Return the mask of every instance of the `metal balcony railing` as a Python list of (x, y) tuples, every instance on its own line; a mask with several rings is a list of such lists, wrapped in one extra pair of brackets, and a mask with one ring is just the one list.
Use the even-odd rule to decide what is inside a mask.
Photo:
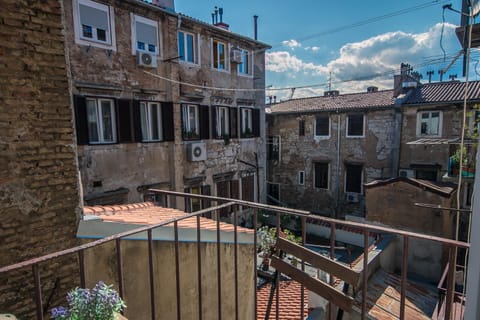
[[(36, 320), (44, 319), (45, 313), (42, 295), (42, 276), (39, 271), (39, 265), (53, 263), (56, 259), (73, 255), (77, 256), (79, 282), (81, 287), (85, 287), (85, 266), (84, 255), (85, 251), (109, 242), (116, 242), (116, 259), (119, 294), (123, 297), (125, 293), (122, 250), (122, 240), (137, 233), (148, 232), (148, 274), (150, 286), (150, 301), (144, 301), (151, 311), (151, 318), (155, 320), (155, 281), (152, 231), (157, 228), (173, 224), (174, 231), (176, 283), (177, 319), (181, 319), (181, 296), (179, 278), (180, 261), (179, 252), (178, 224), (180, 220), (196, 217), (196, 225), (198, 265), (198, 284), (201, 288), (201, 263), (200, 236), (200, 217), (214, 214), (222, 208), (229, 207), (233, 213), (232, 222), (234, 226), (234, 269), (235, 319), (239, 319), (239, 288), (237, 267), (238, 261), (237, 217), (239, 212), (239, 207), (253, 209), (254, 241), (252, 253), (255, 273), (253, 279), (255, 291), (252, 298), (255, 302), (254, 315), (257, 320), (257, 250), (257, 217), (259, 209), (273, 213), (276, 217), (276, 230), (281, 230), (282, 226), (281, 217), (286, 214), (301, 218), (301, 224), (302, 244), (305, 245), (307, 220), (318, 221), (330, 226), (330, 256), (333, 260), (335, 247), (335, 233), (338, 227), (355, 230), (363, 236), (363, 268), (360, 275), (361, 285), (361, 319), (367, 319), (367, 288), (369, 272), (369, 237), (371, 233), (395, 235), (403, 239), (401, 278), (400, 319), (406, 319), (406, 298), (409, 243), (411, 239), (418, 239), (430, 241), (441, 244), (448, 253), (448, 264), (456, 265), (457, 249), (462, 248), (469, 248), (469, 244), (462, 242), (427, 235), (360, 223), (339, 220), (313, 215), (308, 212), (240, 200), (152, 189), (150, 191), (159, 195), (163, 200), (164, 206), (167, 207), (172, 197), (195, 198), (215, 203), (214, 206), (154, 225), (144, 226), (128, 232), (124, 232), (72, 248), (0, 268), (0, 276), (20, 269), (31, 268), (35, 291), (35, 300)], [(455, 290), (455, 271), (452, 267), (445, 272), (445, 319), (452, 319)], [(220, 241), (220, 222), (217, 218), (216, 225), (216, 235), (217, 249), (216, 260), (210, 263), (216, 263), (218, 268), (217, 284), (218, 292), (218, 319), (222, 319), (222, 281), (220, 265), (221, 260)], [(298, 312), (298, 319), (304, 319), (304, 289), (302, 285), (301, 302)], [(196, 302), (198, 306), (198, 319), (202, 320), (202, 311), (203, 297), (200, 293)], [(279, 286), (276, 286), (276, 293), (275, 310), (279, 310)], [(282, 319), (281, 314), (275, 312), (275, 319)], [(25, 283), (31, 283), (31, 278), (24, 278)], [(302, 269), (305, 264), (301, 261)]]

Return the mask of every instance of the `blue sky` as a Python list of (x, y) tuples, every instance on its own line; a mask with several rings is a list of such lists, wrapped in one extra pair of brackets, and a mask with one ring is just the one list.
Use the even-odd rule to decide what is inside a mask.
[[(253, 15), (258, 15), (258, 39), (272, 46), (266, 53), (267, 85), (273, 88), (296, 87), (319, 85), (313, 87), (295, 90), (294, 98), (305, 96), (320, 95), (328, 88), (327, 84), (331, 73), (332, 89), (338, 89), (342, 93), (363, 91), (369, 86), (377, 86), (381, 89), (391, 89), (393, 85), (393, 69), (398, 71), (401, 62), (408, 63), (423, 75), (423, 82), (428, 82), (427, 71), (435, 71), (431, 81), (439, 81), (438, 70), (445, 68), (461, 48), (454, 32), (455, 27), (461, 23), (459, 13), (441, 9), (444, 4), (451, 4), (454, 9), (461, 9), (461, 0), (446, 1), (410, 0), (396, 1), (374, 0), (352, 0), (336, 1), (314, 0), (285, 1), (271, 0), (216, 1), (206, 0), (196, 1), (188, 0), (175, 0), (176, 11), (210, 23), (214, 6), (222, 7), (224, 11), (223, 20), (230, 24), (231, 31), (253, 38)], [(461, 78), (462, 57), (453, 64), (444, 77), (445, 81), (449, 75), (456, 74)], [(480, 56), (473, 52), (470, 76), (473, 80), (477, 78), (476, 63)], [(266, 92), (277, 95), (280, 100), (289, 96), (290, 90)]]

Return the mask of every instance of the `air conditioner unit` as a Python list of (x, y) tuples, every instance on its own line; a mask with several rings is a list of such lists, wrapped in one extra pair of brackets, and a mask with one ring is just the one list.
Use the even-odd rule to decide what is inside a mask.
[(188, 145), (187, 146), (187, 157), (188, 161), (202, 161), (207, 159), (206, 144), (202, 142), (203, 143), (192, 143)]
[(399, 172), (399, 177), (412, 178), (414, 178), (415, 175), (414, 170), (410, 169), (400, 169)]
[(156, 68), (157, 66), (157, 62), (156, 55), (152, 53), (137, 51), (136, 55), (137, 59), (137, 65), (140, 66), (152, 68)]
[(231, 54), (231, 62), (239, 64), (243, 62), (242, 57), (242, 53), (241, 49), (237, 48), (232, 48), (231, 51), (230, 56)]
[(345, 198), (346, 202), (351, 203), (358, 203), (359, 201), (359, 195), (358, 193), (348, 192), (345, 194)]

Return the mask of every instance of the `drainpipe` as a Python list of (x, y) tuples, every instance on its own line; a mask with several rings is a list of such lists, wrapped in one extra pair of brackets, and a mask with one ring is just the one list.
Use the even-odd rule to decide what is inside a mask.
[(339, 114), (337, 109), (337, 165), (336, 172), (337, 180), (336, 187), (335, 208), (335, 218), (339, 217), (338, 216), (340, 191), (340, 169), (341, 145), (340, 147), (341, 139), (341, 115)]

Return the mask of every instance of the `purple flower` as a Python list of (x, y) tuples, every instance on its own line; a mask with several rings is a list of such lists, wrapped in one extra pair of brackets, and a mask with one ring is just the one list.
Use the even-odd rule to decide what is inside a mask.
[(68, 315), (68, 310), (63, 307), (59, 307), (57, 308), (53, 308), (51, 311), (53, 319), (54, 318), (61, 318), (69, 316)]

